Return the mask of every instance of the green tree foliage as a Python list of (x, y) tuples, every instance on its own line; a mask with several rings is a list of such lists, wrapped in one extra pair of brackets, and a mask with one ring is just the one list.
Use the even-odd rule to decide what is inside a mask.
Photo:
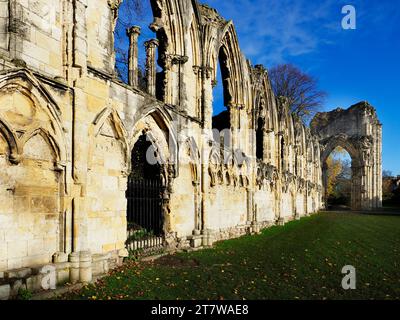
[(331, 154), (326, 161), (327, 169), (327, 184), (328, 202), (332, 204), (339, 205), (350, 205), (351, 185), (351, 161), (342, 158), (347, 154), (345, 149), (338, 147)]
[(396, 205), (396, 206), (400, 205), (400, 177), (395, 177), (391, 171), (385, 170), (384, 169), (382, 176), (383, 176), (382, 185), (382, 191), (384, 204), (392, 205)]

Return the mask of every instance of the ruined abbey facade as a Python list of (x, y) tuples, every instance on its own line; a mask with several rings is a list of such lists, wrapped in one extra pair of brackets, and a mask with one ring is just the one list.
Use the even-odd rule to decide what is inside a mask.
[[(36, 288), (42, 266), (50, 264), (56, 268), (57, 282), (90, 281), (92, 275), (103, 273), (126, 257), (127, 221), (127, 189), (131, 179), (145, 179), (148, 174), (159, 181), (161, 215), (158, 222), (164, 247), (175, 248), (210, 246), (216, 241), (256, 232), (262, 228), (306, 216), (324, 208), (324, 163), (330, 152), (339, 145), (345, 148), (352, 157), (353, 174), (352, 209), (370, 209), (381, 206), (381, 127), (374, 109), (364, 102), (347, 109), (318, 114), (309, 128), (291, 114), (285, 98), (273, 96), (266, 68), (260, 65), (254, 66), (245, 58), (239, 46), (234, 25), (220, 16), (215, 10), (194, 0), (151, 0), (154, 20), (150, 27), (156, 36), (146, 42), (146, 91), (138, 88), (137, 43), (141, 30), (133, 26), (129, 30), (129, 84), (119, 81), (115, 71), (114, 32), (121, 0), (0, 0), (0, 279), (23, 278), (28, 288)], [(222, 72), (226, 111), (224, 134), (219, 134), (213, 127), (213, 88), (216, 83), (218, 62)], [(143, 164), (144, 154), (156, 159), (152, 167)]]

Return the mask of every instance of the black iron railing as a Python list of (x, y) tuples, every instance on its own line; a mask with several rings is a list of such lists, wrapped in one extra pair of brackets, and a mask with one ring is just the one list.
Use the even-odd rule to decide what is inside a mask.
[(140, 252), (147, 253), (151, 251), (157, 250), (162, 248), (164, 243), (162, 201), (162, 185), (160, 180), (134, 179), (130, 177), (128, 183), (128, 189), (126, 194), (128, 205), (127, 210), (128, 232), (126, 244), (128, 250), (132, 252)]

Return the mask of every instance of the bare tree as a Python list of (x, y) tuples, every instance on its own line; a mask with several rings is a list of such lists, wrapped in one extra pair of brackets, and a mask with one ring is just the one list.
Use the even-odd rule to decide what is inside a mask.
[(313, 77), (303, 72), (299, 69), (291, 64), (282, 64), (284, 65), (279, 65), (273, 68), (269, 71), (269, 75), (274, 93), (277, 97), (282, 96), (287, 98), (289, 102), (289, 105), (294, 115), (298, 116), (300, 118), (305, 122), (309, 121), (322, 107), (327, 93), (318, 89), (318, 81)]

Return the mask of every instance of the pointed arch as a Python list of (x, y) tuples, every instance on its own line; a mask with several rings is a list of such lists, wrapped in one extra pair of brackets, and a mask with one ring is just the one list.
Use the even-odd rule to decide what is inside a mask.
[(165, 102), (173, 104), (177, 103), (176, 98), (173, 93), (175, 85), (181, 85), (175, 81), (170, 73), (175, 71), (176, 65), (180, 65), (180, 61), (187, 59), (186, 45), (187, 41), (186, 37), (189, 27), (185, 25), (186, 19), (183, 17), (190, 15), (190, 8), (187, 7), (187, 1), (169, 0), (151, 0), (151, 6), (153, 11), (154, 21), (149, 27), (154, 31), (159, 42), (158, 52), (159, 60), (158, 58), (159, 65), (163, 70), (160, 76), (160, 82), (164, 84), (160, 89), (159, 98)]
[[(335, 136), (328, 140), (324, 147), (324, 151), (321, 155), (321, 163), (325, 163), (327, 159), (334, 149), (338, 147), (341, 147), (347, 151), (355, 163), (355, 165), (360, 165), (360, 158), (361, 160), (360, 154), (358, 149), (354, 144), (349, 138), (346, 134), (340, 134)], [(317, 157), (317, 153), (316, 155), (317, 150), (314, 144), (314, 148), (313, 152), (315, 156), (315, 160)]]
[(18, 88), (19, 92), (23, 93), (32, 99), (34, 99), (35, 103), (40, 104), (41, 100), (47, 102), (43, 104), (47, 107), (46, 111), (50, 113), (52, 118), (60, 125), (60, 128), (62, 128), (61, 121), (61, 110), (58, 105), (56, 101), (50, 93), (32, 73), (28, 70), (18, 70), (4, 74), (0, 76), (0, 91), (9, 91), (14, 88)]
[[(61, 111), (55, 100), (49, 92), (33, 74), (27, 70), (18, 70), (0, 76), (0, 91), (7, 95), (20, 94), (30, 101), (36, 112), (43, 112), (48, 119), (48, 122), (31, 120), (23, 125), (26, 132), (20, 139), (24, 141), (37, 130), (41, 129), (57, 153), (57, 160), (63, 167), (69, 158), (68, 149), (68, 145), (64, 134), (65, 130), (62, 124), (61, 117)], [(15, 148), (20, 158), (22, 152), (22, 148)], [(13, 131), (14, 129), (11, 125), (9, 130)]]
[(106, 107), (106, 108), (102, 110), (93, 122), (94, 128), (94, 136), (98, 136), (99, 132), (100, 134), (101, 129), (107, 120), (111, 121), (113, 125), (113, 129), (115, 129), (116, 137), (122, 140), (127, 147), (127, 130), (126, 130), (123, 122), (119, 114), (115, 109), (110, 107)]
[(199, 163), (200, 165), (200, 153), (198, 148), (196, 142), (193, 137), (191, 137), (186, 140), (185, 145), (186, 148), (188, 152), (190, 169), (191, 169), (192, 178), (192, 182), (197, 184), (200, 180)]
[(101, 111), (96, 117), (93, 121), (91, 126), (89, 130), (91, 138), (91, 142), (89, 148), (89, 167), (93, 166), (93, 153), (96, 146), (96, 140), (101, 133), (105, 134), (106, 126), (109, 125), (111, 126), (112, 133), (109, 134), (115, 139), (120, 142), (123, 156), (124, 168), (121, 169), (127, 174), (129, 167), (128, 163), (130, 158), (129, 151), (128, 134), (123, 122), (117, 110), (109, 106)]
[(215, 147), (211, 148), (210, 153), (208, 159), (208, 170), (210, 177), (210, 183), (211, 187), (213, 187), (217, 185), (217, 183), (223, 183), (224, 178), (222, 173), (221, 162), (222, 162), (220, 153), (219, 148)]
[(55, 161), (56, 163), (61, 161), (60, 148), (57, 142), (54, 138), (49, 131), (43, 128), (38, 128), (24, 134), (21, 140), (21, 145), (25, 153), (25, 147), (31, 140), (37, 136), (40, 136), (44, 141), (50, 149), (51, 154), (52, 152), (53, 157), (51, 160)]
[[(129, 144), (131, 148), (135, 138), (137, 138), (139, 133), (146, 127), (146, 131), (153, 129), (158, 129), (158, 132), (163, 134), (163, 138), (161, 140), (165, 141), (165, 146), (168, 146), (167, 150), (164, 153), (168, 155), (166, 158), (168, 162), (175, 165), (175, 170), (177, 170), (178, 154), (179, 148), (178, 150), (177, 134), (172, 117), (165, 107), (159, 104), (150, 103), (139, 110), (137, 114), (135, 114), (134, 121), (135, 125), (129, 135)], [(143, 123), (147, 120), (145, 119), (152, 119), (156, 124), (151, 127), (148, 122), (143, 128)]]
[(295, 140), (295, 145), (297, 149), (299, 155), (303, 155), (304, 154), (305, 140), (304, 128), (300, 122), (300, 120), (295, 120), (295, 125), (294, 129), (295, 135), (294, 134)]
[(4, 120), (0, 118), (0, 133), (4, 138), (8, 145), (8, 155), (10, 162), (15, 163), (15, 162), (19, 162), (19, 158), (22, 151), (20, 145), (19, 141), (16, 136), (14, 132), (11, 130), (11, 126)]
[(190, 27), (190, 40), (191, 58), (192, 66), (200, 66), (202, 62), (201, 55), (202, 51), (201, 46), (198, 21), (196, 16), (194, 12), (192, 15), (192, 19)]
[(216, 79), (218, 60), (220, 65), (224, 84), (224, 104), (227, 106), (246, 106), (246, 99), (247, 95), (246, 90), (246, 80), (245, 75), (250, 74), (239, 47), (238, 38), (232, 21), (229, 21), (222, 30), (221, 35), (218, 42), (214, 42), (215, 44), (214, 48), (209, 56), (210, 61), (209, 65), (211, 65), (213, 70), (213, 79)]

